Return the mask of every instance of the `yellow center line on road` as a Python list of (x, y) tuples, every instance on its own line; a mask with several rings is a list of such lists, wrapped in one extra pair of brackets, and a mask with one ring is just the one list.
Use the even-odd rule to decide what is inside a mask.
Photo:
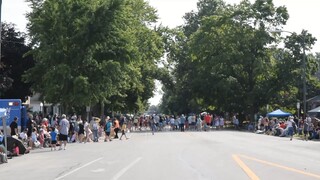
[(233, 158), (243, 170), (249, 177), (252, 180), (259, 180), (259, 177), (256, 175), (254, 173), (240, 158), (236, 155), (232, 155)]
[(240, 155), (241, 157), (251, 160), (264, 164), (276, 167), (287, 170), (288, 171), (290, 171), (301, 174), (308, 176), (314, 177), (318, 179), (320, 179), (320, 175), (314, 174), (299, 170), (292, 168), (277, 164), (265, 161), (250, 157), (244, 155)]

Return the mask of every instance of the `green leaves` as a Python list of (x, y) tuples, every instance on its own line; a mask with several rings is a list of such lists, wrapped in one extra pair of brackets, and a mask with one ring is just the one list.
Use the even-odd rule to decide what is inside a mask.
[(25, 34), (16, 30), (14, 25), (5, 23), (2, 23), (1, 50), (2, 50), (1, 54), (0, 69), (0, 98), (15, 99), (20, 99), (25, 100), (27, 96), (31, 95), (32, 93), (30, 89), (31, 84), (27, 83), (24, 83), (21, 77), (23, 73), (34, 65), (34, 61), (32, 55), (25, 55), (25, 53), (29, 51), (31, 47), (25, 44), (25, 40), (26, 36)]
[[(241, 1), (239, 4), (229, 5), (219, 0), (201, 0), (198, 4), (198, 12), (191, 12), (186, 14), (186, 23), (181, 30), (184, 34), (184, 38), (175, 41), (170, 56), (170, 60), (176, 63), (174, 73), (176, 81), (174, 91), (166, 89), (166, 93), (172, 97), (165, 96), (167, 105), (162, 105), (165, 107), (174, 107), (171, 98), (179, 102), (185, 109), (174, 108), (180, 112), (190, 112), (189, 107), (197, 101), (200, 108), (215, 107), (214, 112), (243, 112), (252, 116), (259, 111), (259, 107), (269, 103), (276, 93), (288, 87), (287, 85), (279, 86), (278, 82), (284, 82), (277, 79), (281, 70), (278, 66), (281, 62), (274, 59), (272, 55), (274, 50), (268, 48), (268, 45), (275, 42), (275, 38), (270, 36), (269, 29), (274, 29), (278, 26), (284, 25), (288, 17), (288, 13), (284, 7), (276, 7), (271, 0), (258, 0), (252, 3), (248, 0)], [(193, 111), (198, 110), (193, 107)]]
[[(125, 104), (145, 104), (152, 95), (153, 83), (145, 83), (147, 79), (153, 79), (152, 73), (156, 68), (156, 63), (163, 53), (162, 39), (159, 34), (148, 27), (157, 19), (154, 9), (142, 0), (104, 0), (70, 0), (62, 1), (48, 0), (41, 2), (29, 0), (33, 4), (32, 11), (28, 16), (30, 22), (28, 27), (35, 48), (31, 53), (37, 57), (37, 63), (35, 67), (27, 72), (26, 77), (27, 81), (32, 82), (34, 90), (43, 94), (44, 99), (48, 102), (67, 104), (72, 107), (91, 105), (99, 103), (110, 103), (110, 99)], [(131, 110), (141, 110), (142, 105), (132, 107)]]

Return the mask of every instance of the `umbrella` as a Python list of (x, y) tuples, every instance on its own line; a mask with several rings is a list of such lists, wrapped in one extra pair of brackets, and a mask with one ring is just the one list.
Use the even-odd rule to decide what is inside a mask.
[(7, 144), (7, 150), (11, 152), (12, 152), (14, 142), (19, 148), (19, 153), (21, 154), (25, 154), (27, 150), (25, 146), (24, 146), (22, 141), (20, 139), (13, 137), (8, 136), (7, 139), (8, 143)]

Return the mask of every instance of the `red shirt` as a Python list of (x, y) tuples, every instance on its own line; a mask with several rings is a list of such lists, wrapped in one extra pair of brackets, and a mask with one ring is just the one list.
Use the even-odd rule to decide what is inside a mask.
[(13, 147), (13, 153), (17, 155), (19, 155), (19, 147), (17, 145), (14, 149)]
[(281, 128), (285, 129), (286, 127), (285, 123), (281, 123), (280, 126)]
[(205, 122), (207, 123), (211, 123), (211, 116), (210, 115), (206, 115), (204, 118)]

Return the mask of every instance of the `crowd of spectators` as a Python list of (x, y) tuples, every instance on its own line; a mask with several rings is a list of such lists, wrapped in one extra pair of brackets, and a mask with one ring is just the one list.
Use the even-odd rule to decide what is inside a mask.
[[(186, 116), (182, 114), (178, 116), (156, 115), (146, 115), (136, 116), (118, 115), (120, 116), (110, 118), (109, 116), (102, 118), (93, 117), (89, 120), (83, 119), (81, 115), (60, 116), (56, 114), (52, 116), (42, 117), (38, 114), (34, 115), (30, 114), (25, 127), (21, 129), (22, 131), (18, 132), (17, 118), (13, 123), (10, 124), (11, 129), (10, 133), (12, 137), (19, 138), (29, 151), (38, 148), (44, 148), (51, 147), (51, 150), (56, 150), (56, 146), (60, 146), (59, 140), (61, 139), (61, 121), (65, 118), (68, 125), (66, 135), (66, 142), (72, 143), (79, 142), (77, 143), (98, 142), (100, 138), (105, 141), (111, 141), (111, 137), (116, 139), (119, 138), (118, 133), (121, 132), (124, 137), (128, 139), (125, 135), (126, 129), (133, 131), (141, 131), (152, 130), (152, 132), (165, 130), (178, 131), (176, 130), (183, 131), (191, 130), (202, 131), (202, 130), (207, 131), (214, 128), (217, 129), (223, 129), (225, 121), (223, 117), (205, 113), (200, 115), (190, 114)], [(15, 153), (14, 150), (9, 150), (10, 153), (19, 155), (19, 153)], [(235, 117), (234, 121), (239, 121)]]
[[(51, 148), (52, 152), (58, 145), (60, 151), (63, 143), (59, 142), (65, 138), (65, 142), (71, 143), (106, 142), (111, 142), (113, 138), (122, 140), (123, 135), (127, 140), (126, 131), (152, 131), (153, 135), (155, 131), (202, 131), (217, 130), (225, 128), (226, 122), (223, 116), (215, 115), (207, 113), (203, 113), (198, 115), (192, 114), (185, 115), (183, 114), (177, 116), (171, 115), (145, 115), (135, 116), (121, 115), (111, 118), (107, 116), (103, 118), (92, 117), (90, 120), (82, 119), (82, 116), (74, 114), (69, 116), (64, 115), (60, 116), (56, 114), (51, 117), (50, 116), (42, 118), (41, 116), (37, 115), (34, 116), (30, 114), (26, 126), (20, 133), (17, 128), (16, 119), (10, 126), (11, 132), (11, 136), (19, 138), (28, 150), (26, 152), (38, 148)], [(292, 137), (293, 133), (300, 135), (304, 140), (319, 139), (320, 129), (320, 119), (308, 117), (305, 119), (298, 119), (290, 116), (286, 119), (270, 118), (261, 116), (256, 124), (256, 132), (282, 137), (290, 136)], [(3, 145), (0, 145), (0, 162), (5, 162), (5, 155), (16, 156), (20, 155), (19, 147), (15, 145), (7, 152)], [(228, 122), (237, 130), (239, 130), (239, 121), (236, 116), (232, 116)], [(65, 121), (67, 125), (63, 131), (61, 121)], [(253, 124), (249, 124), (247, 128), (254, 129)], [(121, 132), (120, 138), (117, 134)], [(64, 144), (64, 149), (66, 148), (66, 144)]]
[(303, 140), (306, 140), (319, 139), (320, 131), (320, 119), (313, 117), (308, 116), (304, 119), (291, 116), (288, 117), (283, 119), (277, 118), (273, 118), (263, 117), (261, 116), (258, 121), (257, 128), (257, 133), (261, 133), (282, 137), (287, 137), (289, 134), (289, 127), (290, 125), (291, 128), (291, 124), (289, 125), (289, 123), (292, 118), (293, 121), (292, 126), (294, 134), (301, 136)]

